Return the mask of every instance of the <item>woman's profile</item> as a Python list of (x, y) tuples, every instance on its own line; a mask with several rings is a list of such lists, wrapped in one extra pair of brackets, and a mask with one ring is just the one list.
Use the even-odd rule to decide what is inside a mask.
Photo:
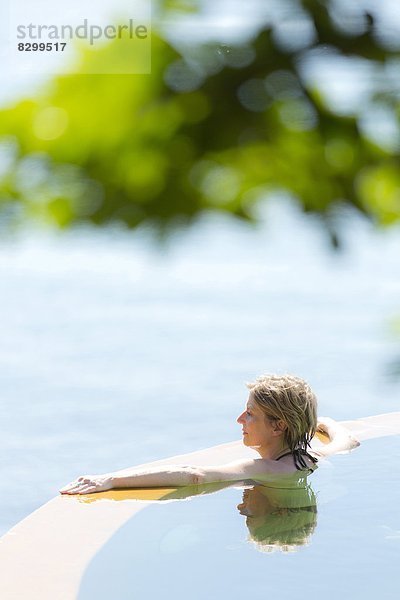
[[(236, 420), (241, 425), (244, 445), (252, 448), (259, 454), (259, 458), (246, 459), (222, 464), (197, 466), (189, 465), (173, 465), (143, 468), (136, 467), (102, 475), (81, 476), (60, 490), (61, 494), (86, 494), (121, 488), (150, 487), (175, 487), (223, 482), (250, 481), (257, 483), (267, 483), (277, 478), (284, 480), (298, 480), (299, 475), (306, 476), (314, 471), (319, 459), (341, 451), (347, 451), (359, 445), (358, 441), (352, 436), (348, 430), (329, 418), (317, 418), (317, 398), (306, 381), (292, 375), (264, 375), (247, 385), (250, 391), (245, 409)], [(317, 430), (329, 436), (329, 443), (317, 449), (310, 445)]]

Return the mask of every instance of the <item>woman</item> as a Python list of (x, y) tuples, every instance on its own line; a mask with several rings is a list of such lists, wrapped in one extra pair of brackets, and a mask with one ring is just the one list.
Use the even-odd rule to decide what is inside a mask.
[[(261, 458), (242, 460), (220, 465), (198, 467), (183, 465), (142, 468), (137, 468), (101, 475), (80, 477), (60, 490), (61, 494), (87, 494), (117, 488), (146, 487), (175, 487), (220, 482), (246, 481), (267, 482), (276, 477), (305, 475), (315, 470), (318, 458), (357, 447), (359, 443), (346, 429), (328, 418), (317, 420), (317, 401), (315, 395), (308, 384), (300, 378), (289, 375), (265, 375), (248, 385), (250, 392), (245, 409), (236, 421), (242, 426), (243, 443), (257, 451)], [(317, 450), (311, 448), (310, 443), (317, 430), (328, 435), (331, 442)]]

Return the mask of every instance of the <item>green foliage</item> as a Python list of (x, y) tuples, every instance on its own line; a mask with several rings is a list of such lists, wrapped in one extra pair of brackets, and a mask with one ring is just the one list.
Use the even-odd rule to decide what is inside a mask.
[(163, 4), (164, 4), (164, 9), (168, 11), (172, 11), (173, 10), (186, 13), (197, 13), (200, 7), (199, 4), (200, 4), (199, 0), (165, 0)]
[[(152, 32), (152, 75), (76, 75), (57, 78), (36, 97), (0, 111), (0, 150), (3, 161), (0, 183), (0, 211), (22, 218), (41, 218), (64, 227), (84, 220), (100, 225), (118, 220), (133, 228), (144, 222), (166, 232), (175, 225), (188, 223), (205, 211), (216, 210), (254, 221), (258, 202), (279, 188), (294, 196), (306, 211), (321, 215), (336, 244), (335, 217), (337, 206), (349, 204), (381, 224), (392, 223), (400, 218), (399, 144), (382, 144), (362, 128), (366, 112), (377, 107), (398, 117), (398, 97), (388, 74), (400, 52), (377, 34), (372, 15), (359, 13), (352, 31), (346, 30), (334, 3), (306, 0), (292, 4), (292, 34), (282, 39), (272, 26), (261, 28), (252, 40), (240, 45), (211, 43), (177, 49)], [(307, 76), (307, 65), (318, 58), (321, 68), (330, 69), (332, 58), (339, 62), (330, 77), (341, 78), (341, 67), (357, 57), (373, 73), (363, 105), (347, 111), (335, 106), (315, 79)], [(112, 63), (114, 53), (125, 51), (121, 39), (100, 50)], [(194, 9), (196, 2), (168, 2), (173, 11)], [(296, 33), (296, 24), (307, 21), (310, 33), (307, 39)], [(82, 61), (92, 60), (92, 56), (82, 55)]]

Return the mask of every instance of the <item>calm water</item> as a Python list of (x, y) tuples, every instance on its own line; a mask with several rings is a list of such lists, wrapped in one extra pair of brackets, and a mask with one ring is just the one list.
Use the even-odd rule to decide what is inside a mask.
[[(175, 236), (166, 247), (155, 249), (146, 236), (84, 231), (60, 235), (34, 233), (12, 240), (3, 239), (0, 248), (1, 310), (0, 375), (2, 380), (0, 455), (0, 527), (1, 533), (56, 494), (59, 487), (83, 472), (103, 472), (236, 439), (241, 435), (235, 420), (246, 398), (244, 383), (262, 372), (289, 371), (309, 379), (320, 399), (320, 413), (343, 419), (399, 410), (398, 384), (386, 374), (400, 347), (390, 331), (389, 322), (400, 313), (400, 237), (397, 230), (382, 235), (372, 231), (364, 222), (347, 216), (344, 228), (349, 242), (344, 254), (333, 256), (318, 226), (284, 203), (269, 206), (266, 225), (258, 230), (222, 219), (205, 220), (189, 233)], [(334, 459), (328, 487), (321, 472), (314, 477), (322, 499), (328, 493), (328, 503), (318, 508), (318, 524), (310, 547), (299, 553), (301, 562), (324, 546), (326, 552), (340, 553), (344, 544), (357, 545), (366, 554), (366, 538), (398, 549), (398, 540), (384, 541), (384, 530), (362, 531), (361, 522), (394, 526), (385, 520), (394, 510), (399, 483), (385, 478), (396, 465), (386, 464), (384, 473), (374, 458), (399, 444), (396, 438), (371, 442), (351, 456)], [(217, 495), (194, 501), (171, 504), (171, 513), (184, 505), (196, 522), (196, 511), (212, 510), (215, 502), (227, 516), (218, 539), (224, 540), (235, 519), (234, 545), (244, 539), (243, 518), (236, 511), (241, 492), (229, 489)], [(292, 556), (259, 556), (247, 544), (232, 552), (249, 552), (256, 559), (286, 570)], [(150, 508), (156, 520), (170, 506)], [(346, 569), (357, 559), (349, 549)]]
[(159, 598), (227, 598), (241, 600), (245, 597), (264, 598), (273, 593), (283, 599), (321, 594), (326, 600), (333, 600), (339, 597), (392, 600), (397, 597), (398, 563), (400, 556), (400, 533), (398, 526), (399, 486), (394, 484), (393, 473), (399, 469), (393, 457), (393, 439), (367, 442), (350, 456), (339, 456), (321, 467), (311, 478), (315, 504), (310, 503), (310, 494), (297, 498), (299, 490), (279, 496), (279, 491), (265, 488), (262, 496), (259, 488), (247, 490), (242, 503), (243, 490), (229, 489), (214, 494), (171, 503), (155, 503), (145, 508), (114, 534), (93, 559), (86, 571), (80, 587), (79, 600), (106, 599), (114, 596), (126, 600), (136, 597)]

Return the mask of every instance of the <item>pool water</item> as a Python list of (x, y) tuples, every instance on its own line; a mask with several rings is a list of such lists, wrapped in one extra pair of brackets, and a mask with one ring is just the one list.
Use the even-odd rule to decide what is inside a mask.
[(125, 600), (136, 598), (225, 598), (242, 600), (244, 596), (261, 599), (275, 593), (282, 599), (303, 596), (321, 595), (324, 599), (353, 598), (392, 600), (398, 597), (398, 568), (400, 557), (400, 531), (399, 518), (400, 492), (397, 480), (400, 436), (367, 441), (350, 454), (336, 456), (320, 463), (320, 467), (309, 479), (309, 488), (290, 491), (258, 486), (230, 487), (214, 493), (197, 495), (185, 500), (155, 502), (138, 513), (109, 540), (92, 560), (83, 577), (78, 598), (82, 600), (103, 599), (114, 597)]

